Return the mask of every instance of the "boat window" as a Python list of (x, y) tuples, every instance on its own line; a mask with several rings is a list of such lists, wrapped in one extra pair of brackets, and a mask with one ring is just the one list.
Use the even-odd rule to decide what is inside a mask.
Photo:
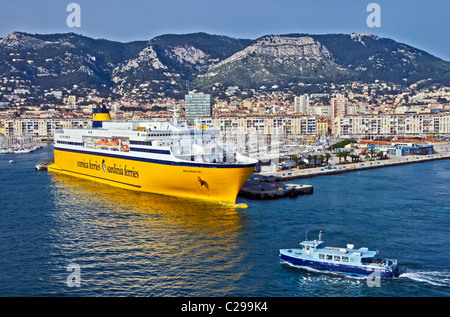
[(326, 258), (328, 260), (332, 260), (332, 255), (327, 255)]
[(323, 254), (319, 254), (319, 259), (325, 259), (325, 255)]
[(340, 256), (334, 256), (334, 260), (336, 261), (340, 261), (341, 260)]
[(343, 256), (342, 259), (343, 262), (349, 262), (349, 258), (345, 256)]

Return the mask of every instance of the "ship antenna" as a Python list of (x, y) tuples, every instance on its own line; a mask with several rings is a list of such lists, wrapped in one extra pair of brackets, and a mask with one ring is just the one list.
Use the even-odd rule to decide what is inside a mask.
[(307, 231), (306, 229), (305, 236), (305, 241), (307, 241)]
[(322, 231), (319, 231), (319, 237), (318, 241), (321, 242), (322, 240)]

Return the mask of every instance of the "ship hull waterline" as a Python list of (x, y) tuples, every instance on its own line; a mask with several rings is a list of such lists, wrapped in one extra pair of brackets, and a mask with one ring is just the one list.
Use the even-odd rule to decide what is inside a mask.
[(194, 199), (198, 199), (213, 202), (235, 205), (237, 194), (254, 170), (256, 164), (198, 164), (187, 162), (170, 162), (154, 160), (147, 160), (130, 156), (123, 156), (115, 155), (107, 156), (100, 153), (71, 151), (54, 148), (55, 163), (47, 167), (49, 172), (59, 173), (131, 190)]

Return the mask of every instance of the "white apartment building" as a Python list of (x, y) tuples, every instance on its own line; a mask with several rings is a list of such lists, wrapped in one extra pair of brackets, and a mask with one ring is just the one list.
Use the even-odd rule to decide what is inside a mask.
[(309, 111), (310, 103), (309, 96), (305, 94), (306, 95), (296, 96), (294, 99), (294, 112), (300, 114), (305, 114), (303, 115), (310, 114)]
[(221, 142), (231, 142), (237, 145), (239, 151), (248, 155), (253, 156), (269, 154), (279, 154), (280, 149), (286, 149), (293, 141), (306, 142), (308, 136), (317, 135), (317, 118), (312, 116), (293, 115), (295, 116), (251, 116), (229, 117), (203, 117), (196, 120), (196, 127), (220, 129)]
[(71, 128), (83, 126), (83, 127), (91, 125), (91, 119), (75, 118), (28, 118), (26, 119), (1, 119), (0, 129), (0, 133), (7, 136), (12, 136), (17, 138), (26, 137), (52, 138), (55, 130), (67, 128)]
[(450, 114), (382, 114), (380, 115), (350, 115), (338, 117), (334, 119), (333, 130), (333, 134), (342, 137), (373, 136), (416, 136), (433, 134), (440, 135), (450, 135)]
[(206, 125), (207, 128), (216, 128), (221, 130), (221, 132), (231, 132), (247, 134), (251, 133), (262, 134), (273, 134), (277, 133), (283, 135), (287, 138), (297, 138), (303, 136), (312, 135), (316, 135), (317, 121), (316, 117), (312, 116), (292, 115), (294, 116), (252, 116), (230, 117), (207, 117), (196, 119), (196, 126)]

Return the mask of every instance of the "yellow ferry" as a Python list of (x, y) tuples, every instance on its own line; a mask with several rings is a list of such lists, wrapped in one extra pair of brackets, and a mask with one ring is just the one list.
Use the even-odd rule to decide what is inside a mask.
[(246, 157), (237, 152), (234, 145), (218, 144), (219, 130), (195, 129), (178, 123), (175, 115), (172, 121), (119, 122), (110, 120), (110, 115), (106, 108), (93, 109), (93, 128), (59, 130), (55, 133), (54, 164), (48, 166), (48, 171), (70, 175), (128, 189), (174, 196), (198, 199), (235, 205), (237, 195), (243, 185), (254, 170), (258, 160)]

